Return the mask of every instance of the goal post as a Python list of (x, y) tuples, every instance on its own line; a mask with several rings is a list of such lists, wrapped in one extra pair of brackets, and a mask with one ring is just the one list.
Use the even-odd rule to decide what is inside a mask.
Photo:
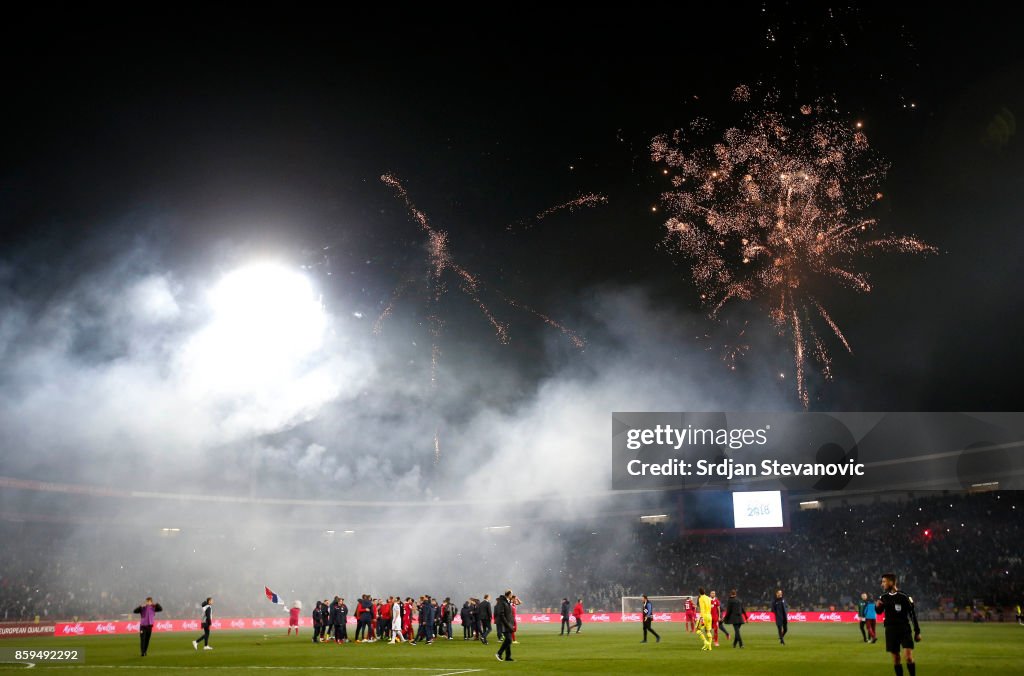
[[(648, 596), (654, 607), (654, 612), (682, 612), (684, 608), (684, 603), (686, 599), (691, 599), (696, 606), (696, 599), (693, 595), (667, 596)], [(640, 613), (643, 609), (643, 596), (621, 596), (621, 611), (623, 616), (632, 613)]]

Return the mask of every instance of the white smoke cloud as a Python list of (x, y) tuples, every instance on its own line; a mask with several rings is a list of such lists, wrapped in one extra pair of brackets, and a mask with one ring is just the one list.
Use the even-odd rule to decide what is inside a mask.
[[(643, 289), (593, 289), (578, 320), (588, 326), (586, 351), (569, 349), (551, 332), (539, 379), (528, 379), (495, 341), (475, 353), (448, 351), (435, 385), (429, 379), (429, 342), (421, 326), (389, 326), (390, 339), (375, 339), (348, 307), (323, 308), (309, 287), (271, 303), (241, 294), (248, 307), (239, 319), (208, 300), (222, 278), (142, 265), (115, 265), (106, 273), (82, 279), (46, 300), (16, 294), (10, 286), (0, 286), (0, 427), (4, 435), (3, 475), (146, 490), (146, 497), (75, 504), (73, 518), (111, 519), (144, 533), (155, 524), (184, 525), (180, 535), (151, 546), (180, 564), (155, 571), (161, 585), (238, 598), (243, 589), (286, 579), (306, 601), (331, 593), (330, 569), (352, 571), (339, 591), (417, 594), (426, 591), (476, 595), (510, 587), (522, 589), (560, 569), (564, 544), (538, 524), (592, 521), (609, 498), (612, 411), (774, 409), (793, 400), (782, 384), (769, 378), (743, 382), (693, 339), (705, 318), (652, 307)], [(84, 533), (55, 553), (73, 561), (106, 560)], [(216, 580), (216, 590), (195, 587), (194, 578), (215, 570), (236, 570), (240, 546), (246, 546), (244, 574)], [(59, 495), (31, 494), (31, 507), (59, 512), (66, 508)], [(122, 583), (97, 568), (88, 574), (112, 590)], [(612, 552), (628, 529), (602, 531)], [(322, 579), (307, 579), (327, 552), (332, 557)], [(396, 551), (366, 567), (359, 552)], [(282, 558), (282, 529), (306, 529), (287, 539), (288, 557)], [(235, 499), (212, 505), (186, 495)], [(440, 439), (440, 462), (435, 464), (434, 434)], [(508, 531), (484, 531), (491, 525), (510, 525)], [(341, 539), (323, 540), (330, 529)]]

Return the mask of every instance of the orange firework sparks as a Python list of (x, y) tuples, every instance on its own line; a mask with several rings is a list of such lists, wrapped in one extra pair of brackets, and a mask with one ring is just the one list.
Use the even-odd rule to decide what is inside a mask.
[[(472, 299), (494, 330), (500, 343), (507, 344), (510, 339), (507, 325), (499, 321), (481, 297), (482, 280), (454, 261), (449, 248), (448, 232), (433, 227), (425, 214), (416, 207), (399, 179), (389, 173), (381, 176), (382, 182), (394, 190), (420, 228), (427, 236), (426, 248), (429, 267), (429, 324), (433, 343), (431, 353), (431, 382), (436, 385), (438, 365), (441, 353), (439, 341), (444, 325), (443, 319), (438, 313), (438, 305), (447, 290), (446, 273), (451, 273), (458, 282), (460, 290)], [(562, 324), (522, 303), (492, 289), (509, 305), (534, 315), (548, 325), (561, 331), (576, 348), (585, 347), (583, 339)], [(406, 281), (396, 289), (389, 302), (376, 321), (374, 327), (374, 333), (380, 335), (385, 320), (392, 314), (395, 303), (404, 293), (410, 282)], [(584, 195), (570, 203), (549, 209), (544, 215), (563, 208), (573, 209), (583, 206), (592, 206), (606, 199), (595, 195)]]
[(872, 290), (867, 273), (856, 268), (862, 259), (878, 252), (921, 254), (937, 252), (935, 248), (911, 236), (869, 236), (877, 221), (863, 214), (883, 195), (877, 190), (887, 167), (870, 149), (861, 125), (814, 118), (806, 105), (791, 126), (777, 113), (758, 113), (747, 118), (744, 129), (730, 128), (719, 141), (709, 142), (702, 138), (703, 125), (654, 138), (651, 158), (671, 168), (673, 188), (662, 196), (670, 216), (666, 223), (665, 245), (690, 259), (693, 278), (713, 318), (731, 300), (767, 302), (769, 316), (778, 330), (792, 340), (798, 397), (805, 408), (810, 405), (805, 373), (809, 356), (818, 363), (826, 379), (831, 378), (831, 360), (811, 318), (824, 322), (848, 352), (852, 350), (842, 331), (815, 295), (836, 282), (864, 294)]
[(511, 231), (518, 228), (524, 230), (528, 229), (538, 222), (560, 211), (567, 211), (571, 213), (583, 208), (591, 208), (607, 204), (609, 199), (604, 195), (593, 193), (590, 193), (581, 195), (573, 200), (547, 208), (535, 215), (532, 221), (522, 221), (508, 225), (506, 229)]
[[(436, 307), (447, 289), (444, 273), (451, 271), (460, 281), (460, 289), (471, 298), (493, 327), (500, 342), (504, 344), (509, 341), (507, 327), (496, 318), (480, 297), (479, 290), (480, 284), (477, 278), (453, 260), (448, 245), (448, 233), (433, 227), (424, 213), (415, 206), (401, 182), (394, 175), (386, 174), (381, 177), (382, 182), (392, 188), (403, 201), (413, 218), (427, 236), (426, 246), (429, 264), (430, 313), (428, 317), (433, 344), (431, 352), (431, 382), (436, 385), (438, 368), (441, 352), (438, 340), (442, 333), (444, 323)], [(376, 321), (374, 328), (376, 334), (381, 333), (384, 320), (392, 313), (394, 304), (404, 291), (406, 283), (397, 288), (390, 301)]]

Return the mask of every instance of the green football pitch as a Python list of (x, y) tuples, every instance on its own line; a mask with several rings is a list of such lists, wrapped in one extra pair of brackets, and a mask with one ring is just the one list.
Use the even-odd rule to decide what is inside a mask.
[[(722, 646), (709, 653), (701, 652), (699, 640), (676, 624), (662, 623), (655, 625), (663, 640), (642, 645), (640, 625), (588, 625), (579, 636), (560, 637), (553, 626), (523, 626), (510, 664), (496, 661), (496, 641), (486, 646), (457, 639), (426, 645), (343, 644), (311, 644), (308, 632), (298, 639), (254, 630), (213, 633), (210, 651), (191, 649), (191, 634), (175, 633), (154, 634), (148, 657), (139, 657), (137, 636), (4, 640), (0, 648), (6, 654), (12, 647), (32, 649), (74, 648), (84, 650), (84, 664), (0, 664), (0, 672), (65, 670), (90, 676), (159, 672), (224, 676), (257, 672), (272, 674), (320, 674), (448, 676), (513, 672), (520, 674), (670, 674), (732, 675), (893, 674), (892, 666), (881, 644), (863, 644), (856, 625), (791, 625), (786, 646), (779, 645), (772, 625), (747, 625), (744, 629), (745, 649), (733, 649), (721, 636)], [(915, 652), (922, 674), (1006, 676), (1024, 673), (1024, 627), (1013, 624), (973, 624), (926, 623), (922, 628), (924, 639)]]

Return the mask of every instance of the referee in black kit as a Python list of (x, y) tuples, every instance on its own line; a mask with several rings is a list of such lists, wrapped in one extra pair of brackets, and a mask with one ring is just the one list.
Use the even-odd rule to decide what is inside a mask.
[(892, 656), (895, 676), (903, 676), (904, 672), (900, 654), (901, 647), (906, 661), (908, 676), (916, 676), (916, 666), (913, 655), (914, 644), (921, 641), (921, 633), (912, 598), (898, 589), (895, 573), (884, 573), (881, 579), (883, 594), (875, 603), (877, 612), (884, 613), (884, 622), (886, 649)]

